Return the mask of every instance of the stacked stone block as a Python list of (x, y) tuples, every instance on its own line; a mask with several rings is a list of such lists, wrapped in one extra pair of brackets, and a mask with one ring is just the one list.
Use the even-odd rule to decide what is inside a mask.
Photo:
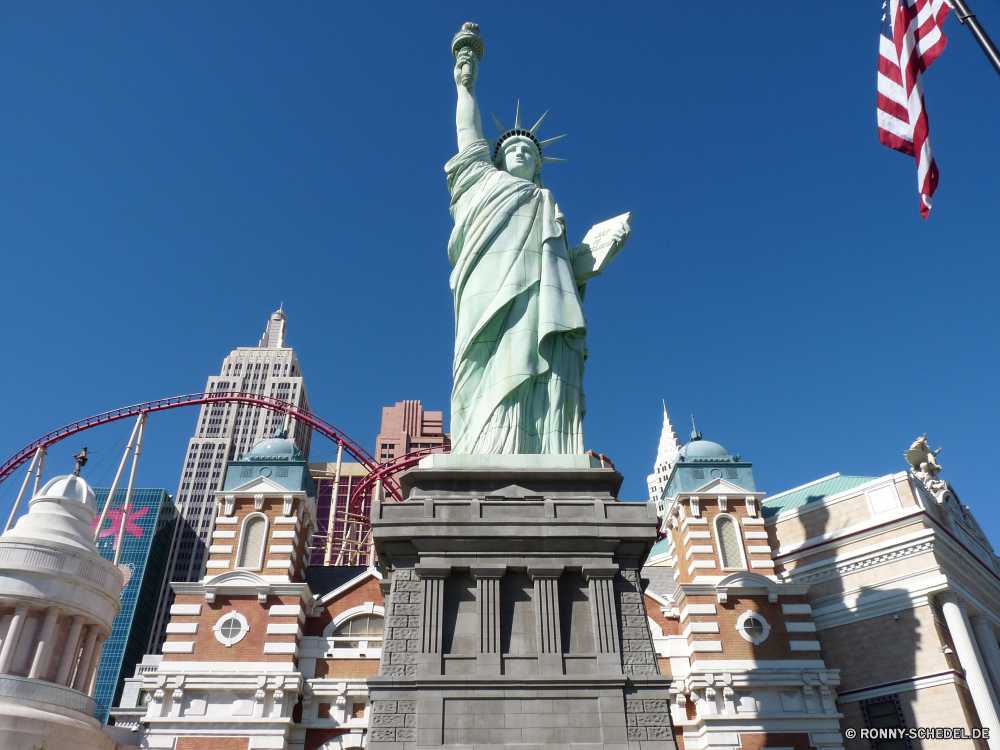
[(662, 698), (645, 698), (629, 697), (637, 694), (634, 690), (626, 699), (626, 717), (628, 738), (630, 742), (663, 741), (673, 741), (673, 731), (670, 714), (669, 701), (666, 697)]
[(416, 675), (416, 655), (420, 652), (421, 592), (422, 585), (412, 570), (402, 569), (393, 572), (392, 576), (390, 594), (386, 601), (386, 613), (382, 660), (379, 674), (393, 676)]
[(659, 671), (638, 573), (636, 570), (626, 570), (619, 573), (615, 580), (615, 587), (618, 604), (622, 647), (623, 669), (624, 673), (630, 675), (657, 675)]
[(411, 742), (416, 740), (416, 729), (417, 723), (416, 702), (412, 700), (379, 700), (373, 702), (370, 726), (370, 741), (381, 742)]

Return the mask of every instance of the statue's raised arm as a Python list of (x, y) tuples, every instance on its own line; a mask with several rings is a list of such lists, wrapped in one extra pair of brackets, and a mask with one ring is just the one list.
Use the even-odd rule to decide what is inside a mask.
[(475, 141), (483, 139), (482, 124), (474, 87), (478, 74), (478, 64), (484, 54), (484, 45), (477, 23), (464, 23), (462, 30), (453, 38), (452, 51), (456, 61), (454, 72), (457, 90), (456, 126), (459, 152)]

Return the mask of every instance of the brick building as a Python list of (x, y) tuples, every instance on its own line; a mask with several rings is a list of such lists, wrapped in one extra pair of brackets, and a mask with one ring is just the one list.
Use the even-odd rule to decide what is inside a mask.
[(918, 739), (887, 744), (845, 734), (847, 729), (949, 727), (990, 729), (991, 740), (934, 740), (933, 748), (998, 748), (997, 696), (1000, 692), (1000, 563), (968, 507), (961, 504), (952, 486), (937, 478), (938, 467), (911, 457), (912, 470), (880, 477), (833, 475), (768, 498), (756, 490), (750, 465), (695, 432), (674, 461), (662, 495), (664, 538), (653, 549), (642, 574), (649, 582), (645, 595), (661, 669), (675, 678), (673, 716), (679, 747), (844, 747), (848, 750), (910, 750), (931, 745)]
[(315, 487), (302, 453), (285, 437), (263, 440), (239, 461), (230, 462), (224, 488), (217, 492), (218, 507), (205, 577), (199, 582), (177, 583), (161, 656), (148, 654), (126, 685), (120, 707), (112, 712), (118, 725), (141, 729), (143, 747), (182, 750), (237, 748), (334, 748), (362, 746), (369, 703), (365, 677), (376, 673), (381, 652), (383, 609), (379, 571), (368, 567), (308, 567), (308, 552), (316, 525)]

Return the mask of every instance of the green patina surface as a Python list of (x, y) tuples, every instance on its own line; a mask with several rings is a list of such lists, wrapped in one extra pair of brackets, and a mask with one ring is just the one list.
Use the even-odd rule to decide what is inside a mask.
[(845, 475), (838, 474), (774, 496), (765, 500), (762, 504), (762, 516), (767, 519), (783, 512), (804, 506), (844, 492), (874, 480), (876, 477)]
[(670, 540), (668, 536), (656, 543), (651, 550), (648, 559), (652, 559), (660, 555), (668, 552), (670, 548)]

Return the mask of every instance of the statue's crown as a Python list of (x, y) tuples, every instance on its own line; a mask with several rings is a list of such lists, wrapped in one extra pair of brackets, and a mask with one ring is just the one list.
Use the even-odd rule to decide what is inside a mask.
[(494, 113), (490, 112), (500, 132), (498, 139), (493, 144), (493, 160), (496, 165), (500, 165), (505, 143), (512, 140), (523, 140), (532, 143), (536, 149), (541, 163), (562, 162), (567, 160), (542, 156), (543, 148), (563, 138), (565, 134), (542, 141), (536, 137), (536, 133), (548, 113), (547, 109), (531, 129), (523, 129), (521, 122), (520, 102), (518, 100), (514, 127), (506, 130)]

